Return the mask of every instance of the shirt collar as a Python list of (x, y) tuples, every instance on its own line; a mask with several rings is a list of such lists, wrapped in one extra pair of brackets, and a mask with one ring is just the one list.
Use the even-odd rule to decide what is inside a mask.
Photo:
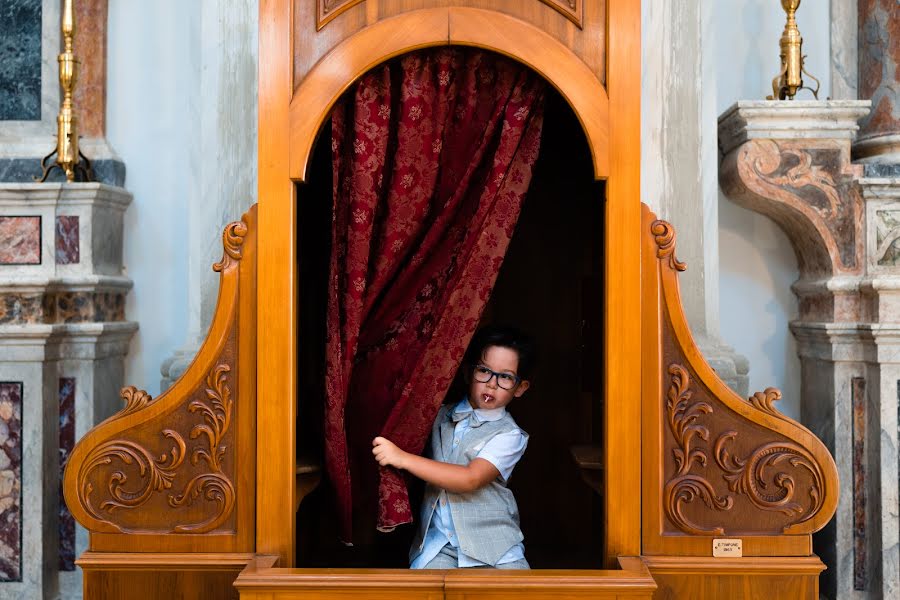
[[(506, 414), (506, 407), (500, 407), (493, 409), (474, 409), (475, 418), (479, 421), (495, 421), (501, 419)], [(467, 396), (464, 396), (460, 402), (455, 406), (452, 412), (457, 415), (463, 415), (474, 411), (470, 404)]]

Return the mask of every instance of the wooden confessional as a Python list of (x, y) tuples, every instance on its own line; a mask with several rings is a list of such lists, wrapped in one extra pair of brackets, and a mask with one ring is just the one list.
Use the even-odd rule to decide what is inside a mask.
[[(123, 390), (124, 409), (90, 431), (72, 452), (64, 480), (65, 499), (75, 518), (90, 531), (89, 549), (80, 558), (86, 598), (502, 598), (818, 598), (818, 576), (824, 565), (812, 552), (812, 537), (834, 514), (839, 492), (835, 466), (825, 447), (810, 431), (776, 411), (777, 390), (769, 389), (745, 400), (728, 389), (704, 360), (693, 341), (680, 302), (674, 229), (640, 203), (640, 0), (261, 0), (259, 43), (259, 204), (224, 231), (219, 302), (207, 339), (186, 374), (157, 399), (131, 387)], [(305, 345), (298, 302), (312, 281), (299, 254), (312, 251), (296, 238), (310, 212), (300, 207), (314, 193), (314, 147), (332, 106), (356, 79), (375, 65), (415, 49), (449, 44), (478, 47), (519, 60), (545, 78), (559, 94), (546, 110), (565, 113), (577, 135), (544, 133), (550, 151), (586, 171), (589, 181), (565, 188), (553, 203), (586, 203), (574, 215), (566, 252), (577, 255), (579, 240), (593, 240), (572, 272), (560, 271), (562, 284), (590, 270), (580, 301), (582, 313), (598, 315), (581, 332), (582, 378), (595, 382), (578, 408), (582, 427), (596, 448), (575, 447), (572, 453), (591, 489), (586, 505), (557, 507), (559, 511), (594, 511), (603, 526), (589, 532), (584, 546), (594, 559), (522, 571), (294, 567), (311, 562), (297, 555), (297, 507), (320, 480), (317, 466), (297, 458), (308, 429), (296, 420), (307, 399), (298, 363)], [(524, 224), (509, 251), (537, 261)], [(540, 202), (529, 197), (522, 212), (536, 211), (531, 223), (549, 222)], [(514, 306), (515, 289), (500, 285), (493, 302)], [(534, 197), (549, 194), (536, 167)], [(571, 533), (543, 536), (558, 548)], [(552, 498), (554, 482), (539, 491)], [(538, 475), (526, 486), (541, 486)]]

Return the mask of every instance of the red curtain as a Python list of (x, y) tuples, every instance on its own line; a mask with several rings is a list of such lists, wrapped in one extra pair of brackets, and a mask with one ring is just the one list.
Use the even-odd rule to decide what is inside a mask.
[(382, 434), (404, 449), (418, 454), (424, 447), (432, 423), (487, 302), (515, 226), (539, 148), (545, 84), (539, 76), (512, 60), (474, 49), (442, 48), (415, 52), (369, 71), (340, 101), (332, 114), (333, 191), (334, 204), (327, 326), (325, 436), (326, 467), (336, 493), (344, 540), (351, 540), (353, 511), (377, 510), (377, 528), (384, 531), (413, 520), (404, 478), (394, 469), (380, 469), (371, 457), (371, 439)]

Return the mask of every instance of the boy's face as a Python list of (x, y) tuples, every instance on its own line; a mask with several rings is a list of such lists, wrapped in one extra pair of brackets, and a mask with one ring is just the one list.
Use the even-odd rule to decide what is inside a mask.
[[(517, 372), (519, 357), (515, 350), (500, 346), (489, 346), (485, 350), (473, 373), (469, 373), (469, 402), (473, 409), (494, 409), (504, 407), (510, 403), (512, 399), (522, 396), (529, 386), (529, 382), (525, 380), (518, 381), (516, 386), (513, 381), (518, 377)], [(504, 382), (498, 382), (498, 376), (490, 374), (487, 370), (507, 375), (514, 376), (505, 378)], [(512, 385), (511, 389), (503, 389)]]

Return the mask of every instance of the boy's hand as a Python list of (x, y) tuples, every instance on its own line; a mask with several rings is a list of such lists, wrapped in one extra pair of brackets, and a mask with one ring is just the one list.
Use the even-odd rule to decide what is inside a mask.
[(403, 469), (403, 458), (409, 454), (399, 448), (388, 439), (378, 436), (373, 441), (373, 454), (377, 462), (382, 466), (393, 466), (397, 468)]

